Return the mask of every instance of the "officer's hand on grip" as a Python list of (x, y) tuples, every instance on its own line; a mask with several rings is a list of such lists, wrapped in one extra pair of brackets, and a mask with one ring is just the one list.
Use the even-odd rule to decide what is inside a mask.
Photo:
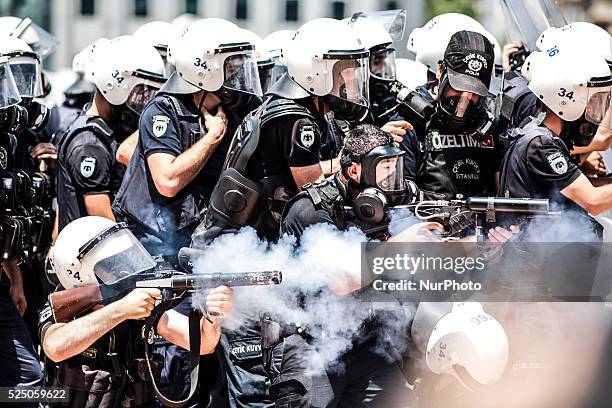
[(441, 241), (441, 238), (434, 232), (444, 233), (444, 228), (441, 224), (434, 222), (425, 222), (421, 223), (418, 223), (409, 227), (400, 233), (392, 237), (388, 242), (434, 242)]
[(413, 126), (408, 122), (403, 120), (397, 121), (392, 121), (385, 124), (381, 129), (386, 132), (392, 135), (395, 142), (400, 143), (408, 130), (412, 130)]
[(131, 292), (116, 303), (120, 303), (121, 310), (125, 315), (126, 320), (134, 320), (149, 317), (155, 305), (156, 300), (161, 297), (161, 293), (159, 289), (153, 288), (136, 288)]
[(210, 114), (202, 105), (201, 110), (204, 120), (204, 124), (206, 128), (207, 132), (204, 138), (208, 143), (212, 145), (216, 145), (221, 142), (226, 133), (227, 129), (227, 118), (221, 106), (218, 107), (217, 113), (214, 115)]
[(510, 239), (514, 234), (517, 234), (521, 231), (519, 226), (512, 225), (509, 230), (502, 227), (491, 228), (488, 233), (488, 238), (490, 242), (504, 243)]
[(211, 290), (208, 295), (206, 301), (206, 305), (209, 316), (220, 318), (228, 316), (232, 313), (233, 307), (233, 291), (231, 288), (224, 286), (220, 286)]

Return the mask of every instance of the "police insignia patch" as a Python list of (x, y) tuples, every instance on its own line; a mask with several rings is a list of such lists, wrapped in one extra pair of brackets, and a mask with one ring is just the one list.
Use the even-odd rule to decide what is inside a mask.
[(94, 157), (86, 156), (81, 159), (80, 170), (81, 175), (86, 178), (87, 178), (91, 177), (94, 173), (96, 164), (96, 160)]
[(8, 155), (6, 150), (2, 147), (0, 147), (0, 168), (1, 166), (2, 170), (6, 170), (8, 163)]
[(303, 146), (307, 148), (310, 148), (314, 143), (315, 139), (315, 135), (314, 130), (312, 125), (304, 125), (300, 127), (300, 140)]
[(164, 135), (167, 129), (167, 126), (170, 120), (170, 118), (164, 115), (154, 115), (153, 118), (153, 128), (152, 126), (153, 133), (156, 137), (160, 137)]
[(565, 174), (568, 170), (568, 165), (567, 160), (564, 155), (560, 152), (556, 152), (547, 156), (546, 158), (553, 171), (557, 174), (561, 175)]

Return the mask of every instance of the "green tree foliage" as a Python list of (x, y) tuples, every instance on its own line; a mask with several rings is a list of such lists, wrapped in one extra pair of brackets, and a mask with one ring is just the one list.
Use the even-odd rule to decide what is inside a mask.
[(426, 19), (428, 20), (438, 15), (452, 12), (464, 14), (478, 19), (476, 0), (426, 0)]

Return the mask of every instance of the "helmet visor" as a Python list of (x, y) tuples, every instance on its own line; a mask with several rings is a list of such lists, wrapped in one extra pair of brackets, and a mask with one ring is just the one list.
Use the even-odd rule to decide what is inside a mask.
[(20, 61), (11, 62), (10, 65), (13, 76), (21, 97), (35, 98), (43, 95), (43, 91), (42, 76), (40, 66), (37, 61), (27, 62), (22, 60)]
[(156, 263), (150, 255), (131, 232), (126, 228), (121, 228), (119, 223), (119, 228), (113, 227), (110, 233), (97, 242), (83, 257), (81, 261), (82, 264), (94, 271), (95, 275), (105, 284), (113, 284), (132, 275), (148, 270), (154, 267)]
[(287, 73), (287, 69), (286, 66), (281, 63), (279, 57), (275, 57), (274, 59), (273, 57), (274, 65), (271, 74), (270, 82), (270, 86), (274, 85), (283, 75)]
[(368, 97), (369, 91), (368, 87), (369, 71), (368, 57), (357, 59), (347, 59), (337, 60), (334, 64), (332, 71), (333, 81), (333, 85), (330, 94), (331, 95), (354, 104), (368, 107)]
[(128, 97), (126, 101), (126, 106), (130, 109), (136, 113), (140, 115), (146, 106), (154, 97), (159, 90), (159, 88), (146, 84), (138, 84), (133, 88)]
[(396, 80), (395, 50), (389, 48), (374, 52), (371, 53), (369, 61), (370, 65), (370, 74), (376, 78), (386, 80)]
[(472, 92), (458, 91), (447, 85), (440, 96), (440, 102), (443, 108), (447, 113), (459, 118), (466, 118), (464, 119), (474, 118), (478, 116), (482, 109), (485, 98), (477, 94)]
[(403, 158), (400, 156), (393, 156), (391, 157), (385, 157), (378, 162), (376, 166), (376, 184), (383, 192), (391, 192), (400, 190), (404, 188), (404, 184), (403, 177), (404, 173), (403, 168)]
[(610, 89), (594, 88), (590, 88), (589, 91), (588, 100), (585, 111), (585, 118), (590, 122), (597, 125), (600, 125), (609, 129), (612, 129), (612, 122), (611, 105), (612, 95)]
[(35, 53), (39, 55), (41, 59), (44, 59), (55, 51), (60, 41), (54, 36), (45, 30), (28, 18), (26, 18), (17, 26), (11, 35), (21, 39), (29, 45)]
[(13, 77), (12, 72), (7, 62), (2, 62), (0, 65), (0, 110), (7, 107), (18, 104), (21, 100), (20, 96), (19, 91)]
[(272, 74), (274, 69), (274, 63), (270, 60), (258, 63), (258, 68), (261, 88), (264, 95), (271, 85)]
[(253, 94), (259, 96), (263, 96), (258, 73), (257, 63), (250, 52), (245, 54), (237, 54), (229, 56), (224, 63), (224, 76), (225, 80), (223, 86), (228, 89)]

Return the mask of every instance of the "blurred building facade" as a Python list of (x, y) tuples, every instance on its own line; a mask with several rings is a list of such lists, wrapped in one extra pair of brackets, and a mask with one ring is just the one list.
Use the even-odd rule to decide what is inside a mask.
[[(172, 21), (178, 16), (187, 13), (201, 17), (218, 17), (230, 20), (263, 36), (280, 29), (296, 29), (304, 22), (314, 18), (323, 17), (343, 18), (357, 11), (370, 11), (403, 8), (408, 10), (408, 27), (414, 27), (422, 21), (425, 0), (222, 0), (51, 0), (51, 14), (49, 30), (63, 42), (54, 56), (51, 69), (70, 66), (73, 55), (101, 36), (111, 37), (133, 33), (141, 24), (155, 20)], [(190, 22), (188, 16), (181, 17), (185, 23)]]
[[(98, 38), (132, 34), (141, 24), (156, 20), (171, 21), (180, 16), (184, 25), (196, 18), (209, 17), (219, 17), (228, 19), (263, 36), (280, 29), (294, 29), (310, 19), (321, 17), (343, 18), (357, 11), (369, 11), (405, 8), (408, 16), (406, 37), (412, 28), (423, 25), (428, 2), (437, 0), (0, 0), (0, 14), (25, 16), (30, 17), (59, 38), (62, 44), (46, 63), (48, 69), (70, 68), (73, 55)], [(612, 30), (612, 0), (559, 0), (568, 21), (591, 21)], [(505, 41), (505, 21), (499, 0), (474, 0), (478, 18), (501, 42)], [(403, 43), (396, 46), (401, 56), (403, 52)]]

